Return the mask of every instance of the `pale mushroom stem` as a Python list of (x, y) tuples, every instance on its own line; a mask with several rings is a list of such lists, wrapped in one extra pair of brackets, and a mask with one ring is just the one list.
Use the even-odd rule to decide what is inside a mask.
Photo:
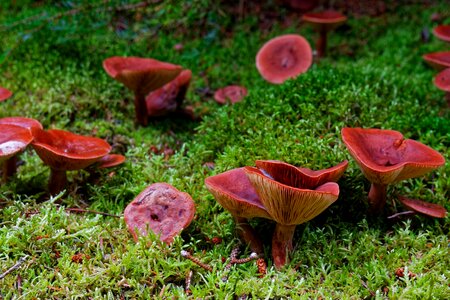
[(10, 176), (11, 176), (16, 172), (17, 168), (17, 159), (16, 154), (5, 161), (2, 167), (2, 178), (3, 182), (6, 182)]
[(145, 100), (146, 95), (141, 92), (137, 91), (135, 93), (135, 102), (134, 100), (135, 108), (135, 115), (136, 121), (139, 125), (146, 126), (148, 123), (148, 115), (147, 108)]
[(372, 183), (371, 186), (368, 197), (369, 200), (370, 210), (373, 213), (379, 212), (382, 210), (386, 203), (387, 191), (387, 185), (381, 184)]
[(256, 253), (258, 254), (262, 254), (263, 252), (263, 247), (262, 242), (259, 238), (257, 234), (251, 225), (249, 224), (247, 219), (242, 217), (238, 217), (234, 216), (234, 218), (236, 225), (236, 230), (240, 238), (246, 242), (250, 247), (251, 251)]
[(319, 31), (319, 37), (316, 44), (317, 55), (319, 58), (324, 57), (326, 53), (327, 43), (327, 31), (323, 29)]
[(272, 255), (274, 262), (275, 268), (279, 269), (289, 262), (289, 255), (288, 257), (289, 252), (293, 250), (293, 246), (292, 242), (294, 233), (295, 231), (296, 225), (284, 225), (277, 223), (272, 239)]
[(57, 194), (62, 191), (65, 187), (67, 183), (67, 178), (66, 171), (64, 170), (58, 170), (51, 168), (50, 176), (48, 185), (50, 194), (53, 195)]

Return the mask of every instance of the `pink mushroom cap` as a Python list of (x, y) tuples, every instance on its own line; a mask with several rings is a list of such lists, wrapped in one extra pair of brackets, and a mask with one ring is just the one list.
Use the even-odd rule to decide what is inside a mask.
[(430, 53), (423, 55), (423, 58), (429, 65), (438, 70), (442, 70), (446, 68), (450, 68), (450, 51), (444, 51), (442, 52), (438, 52)]
[(399, 199), (402, 204), (407, 208), (416, 212), (418, 212), (425, 215), (437, 218), (445, 218), (447, 214), (447, 210), (442, 206), (437, 204), (426, 202), (416, 199), (412, 199), (401, 196), (400, 195)]
[(450, 42), (450, 25), (439, 25), (433, 28), (433, 34), (438, 38), (444, 41), (449, 42)]
[(18, 153), (24, 150), (33, 139), (31, 132), (27, 129), (19, 126), (8, 124), (0, 124), (0, 164), (1, 164)]
[(434, 83), (437, 88), (446, 92), (450, 92), (450, 68), (447, 68), (436, 75), (434, 79)]
[(214, 93), (214, 100), (220, 104), (225, 104), (228, 102), (232, 103), (236, 103), (242, 101), (243, 99), (247, 94), (248, 93), (246, 88), (241, 86), (236, 85), (232, 85), (219, 89)]
[(320, 12), (312, 12), (306, 13), (302, 16), (302, 20), (311, 24), (316, 28), (320, 30), (331, 30), (343, 24), (347, 19), (347, 17), (339, 12), (331, 10), (328, 10)]
[(41, 123), (35, 119), (23, 117), (7, 117), (3, 118), (0, 118), (0, 124), (7, 124), (19, 126), (33, 131), (35, 129), (43, 129), (43, 127)]
[(0, 88), (0, 102), (1, 102), (11, 97), (12, 96), (12, 92), (5, 88), (1, 87)]

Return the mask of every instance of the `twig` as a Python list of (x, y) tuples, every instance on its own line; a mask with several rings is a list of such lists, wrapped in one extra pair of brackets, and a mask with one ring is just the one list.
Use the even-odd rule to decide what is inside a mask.
[(375, 297), (376, 293), (375, 295), (375, 292), (372, 291), (365, 282), (361, 279), (360, 280), (361, 284), (367, 289), (372, 297)]
[(192, 293), (190, 289), (191, 282), (193, 274), (193, 272), (194, 271), (190, 270), (189, 271), (186, 278), (185, 283), (185, 293), (189, 295), (190, 294)]
[(407, 215), (416, 214), (416, 212), (414, 211), (403, 211), (405, 212), (400, 212), (393, 215), (387, 217), (387, 219), (393, 219), (399, 217), (403, 215)]
[(237, 246), (232, 250), (230, 255), (230, 259), (229, 263), (225, 266), (224, 271), (227, 272), (221, 279), (224, 283), (225, 282), (228, 280), (228, 272), (231, 268), (233, 264), (232, 261), (235, 260), (240, 251), (240, 246)]
[(213, 270), (211, 266), (207, 264), (203, 263), (197, 258), (192, 256), (188, 251), (182, 250), (181, 252), (181, 256), (190, 260), (199, 266), (208, 271), (212, 272)]
[(66, 208), (65, 211), (67, 212), (84, 213), (91, 213), (96, 214), (113, 217), (118, 218), (123, 217), (120, 215), (116, 215), (103, 212), (96, 211), (92, 210), (88, 210), (80, 208)]
[(28, 255), (24, 255), (26, 256), (21, 257), (18, 262), (3, 273), (0, 275), (0, 279), (2, 279), (10, 273), (17, 269), (25, 262), (28, 257)]

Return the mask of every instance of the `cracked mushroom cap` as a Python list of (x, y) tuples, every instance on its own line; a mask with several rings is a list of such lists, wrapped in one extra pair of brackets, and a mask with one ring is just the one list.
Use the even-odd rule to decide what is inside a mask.
[(441, 90), (446, 92), (450, 92), (450, 68), (447, 68), (436, 75), (434, 79), (434, 83), (437, 88)]
[(41, 123), (35, 119), (23, 117), (7, 117), (3, 118), (0, 118), (0, 124), (7, 124), (19, 126), (25, 128), (26, 128), (32, 131), (35, 129), (43, 129), (43, 127)]
[(32, 145), (36, 152), (45, 164), (56, 170), (76, 170), (83, 169), (98, 161), (110, 152), (111, 147), (107, 142), (102, 139), (98, 138), (79, 135), (63, 130), (46, 130), (37, 129), (33, 131), (34, 139)]
[(441, 166), (445, 163), (445, 159), (440, 153), (421, 143), (410, 139), (405, 139), (400, 132), (392, 130), (355, 128), (343, 128), (341, 132), (342, 138), (351, 155), (358, 164), (366, 178), (372, 183), (387, 185), (402, 180), (421, 176)]
[(151, 229), (155, 234), (160, 235), (160, 240), (168, 244), (172, 242), (174, 237), (190, 224), (194, 217), (195, 211), (195, 205), (190, 195), (179, 190), (167, 183), (156, 183), (149, 186), (145, 189), (125, 208), (124, 217), (127, 226), (135, 241), (139, 240), (137, 234), (147, 236), (147, 229)]
[(425, 215), (437, 218), (445, 218), (447, 214), (447, 210), (442, 206), (437, 204), (426, 202), (416, 199), (412, 199), (401, 196), (399, 196), (399, 200), (406, 208)]
[(181, 66), (159, 61), (155, 59), (135, 57), (119, 57), (118, 56), (108, 58), (103, 61), (103, 67), (109, 76), (124, 84), (128, 88), (134, 92), (138, 92), (144, 95), (161, 87), (176, 78), (182, 69)]
[(33, 139), (33, 137), (30, 130), (19, 126), (8, 124), (0, 124), (0, 164), (12, 157), (18, 153), (24, 150), (27, 146)]
[(305, 13), (302, 17), (302, 20), (313, 25), (317, 30), (323, 30), (328, 31), (333, 29), (341, 25), (347, 21), (347, 17), (339, 12), (331, 10), (325, 10), (327, 11)]
[(232, 103), (236, 103), (242, 101), (243, 99), (247, 94), (248, 93), (246, 88), (241, 86), (235, 85), (231, 85), (220, 89), (216, 90), (214, 94), (214, 99), (217, 103), (221, 104)]
[(308, 70), (312, 63), (312, 50), (307, 40), (302, 36), (293, 34), (289, 34), (274, 38), (265, 43), (258, 52), (256, 58), (256, 67), (263, 78), (268, 81), (275, 84), (280, 84), (287, 80), (287, 79), (294, 78)]
[(252, 185), (248, 179), (246, 174), (243, 168), (236, 168), (217, 175), (211, 176), (205, 179), (205, 183), (207, 188), (213, 195), (217, 202), (234, 216), (238, 217), (249, 218), (259, 217), (271, 219), (269, 215)]
[[(246, 174), (260, 198), (264, 206), (275, 221), (284, 225), (297, 225), (309, 221), (325, 210), (329, 206), (336, 201), (339, 195), (339, 187), (337, 183), (333, 182), (327, 182), (313, 188), (305, 188), (301, 186), (291, 186), (292, 183), (310, 182), (310, 179), (298, 179), (294, 177), (308, 177), (303, 171), (293, 169), (291, 165), (277, 162), (271, 166), (271, 173), (275, 175), (275, 178), (266, 170), (260, 168), (250, 167), (245, 167)], [(262, 161), (266, 164), (272, 164), (272, 161)], [(262, 165), (260, 160), (258, 165)]]
[(445, 51), (443, 52), (438, 52), (430, 53), (423, 55), (423, 58), (429, 65), (438, 70), (442, 70), (446, 68), (450, 68), (450, 51)]
[(450, 42), (450, 25), (439, 25), (433, 28), (433, 34), (439, 39), (448, 42)]
[(5, 88), (1, 87), (0, 88), (0, 102), (1, 102), (11, 97), (12, 96), (12, 92)]

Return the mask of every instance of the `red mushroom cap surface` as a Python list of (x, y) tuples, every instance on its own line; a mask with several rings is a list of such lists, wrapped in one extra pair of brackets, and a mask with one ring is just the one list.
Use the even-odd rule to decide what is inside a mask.
[(437, 88), (446, 92), (450, 92), (450, 68), (447, 68), (436, 75), (434, 79), (434, 83)]
[(442, 206), (437, 204), (426, 202), (416, 199), (412, 199), (401, 196), (399, 196), (399, 199), (402, 204), (407, 208), (416, 212), (418, 212), (425, 215), (437, 218), (445, 218), (447, 214), (447, 210)]
[(302, 16), (302, 20), (306, 22), (311, 23), (316, 29), (323, 30), (327, 30), (325, 31), (331, 30), (337, 27), (347, 21), (347, 17), (339, 12), (331, 10), (327, 10), (320, 12), (312, 12), (306, 13)]
[(450, 25), (439, 25), (433, 28), (433, 34), (438, 38), (444, 41), (449, 42), (450, 42)]
[(445, 51), (443, 52), (438, 52), (430, 53), (423, 55), (423, 58), (429, 65), (438, 70), (442, 70), (446, 68), (450, 68), (450, 51)]
[(1, 87), (0, 88), (0, 102), (1, 102), (11, 97), (12, 96), (12, 92), (5, 88)]
[(19, 126), (8, 124), (0, 124), (0, 164), (7, 160), (19, 152), (23, 151), (27, 146), (33, 139), (31, 132), (27, 129)]
[(299, 35), (289, 34), (274, 38), (265, 43), (258, 52), (256, 58), (256, 67), (263, 78), (268, 81), (275, 84), (280, 84), (287, 80), (287, 79), (294, 78), (308, 70), (312, 63), (313, 58), (312, 54), (312, 50), (307, 40)]
[(214, 97), (215, 101), (221, 104), (226, 104), (227, 102), (234, 103), (240, 102), (247, 94), (248, 93), (246, 88), (241, 86), (235, 85), (231, 85), (223, 88), (219, 89), (214, 93)]
[(3, 118), (0, 118), (0, 124), (7, 124), (19, 126), (25, 128), (26, 128), (32, 131), (35, 129), (43, 129), (43, 127), (41, 123), (35, 119), (23, 117), (7, 117)]
[(109, 168), (120, 165), (121, 164), (125, 162), (126, 158), (125, 156), (118, 154), (107, 154), (98, 160), (98, 168)]
[(172, 242), (174, 237), (190, 224), (195, 214), (195, 205), (190, 195), (186, 193), (181, 192), (169, 184), (165, 183), (156, 183), (149, 186), (140, 193), (125, 209), (124, 214), (124, 218), (129, 230), (136, 242), (138, 239), (138, 234), (147, 236), (147, 228), (151, 229), (155, 234), (160, 235), (160, 240), (168, 244)]
[(108, 75), (120, 82), (130, 89), (136, 92), (139, 91), (139, 93), (146, 94), (161, 87), (178, 76), (182, 69), (181, 66), (159, 61), (155, 59), (135, 57), (116, 57), (118, 56), (108, 58), (103, 61), (103, 66)]
[(38, 129), (33, 131), (34, 139), (32, 145), (36, 152), (45, 164), (56, 170), (76, 170), (83, 169), (99, 160), (110, 152), (111, 147), (107, 142), (102, 139), (98, 138), (79, 135), (63, 130), (44, 130)]
[(421, 143), (410, 139), (405, 139), (400, 132), (392, 130), (353, 128), (343, 128), (341, 132), (342, 138), (350, 153), (360, 167), (366, 178), (373, 183), (385, 185), (407, 179), (421, 176), (441, 166), (445, 163), (445, 159), (440, 153)]

